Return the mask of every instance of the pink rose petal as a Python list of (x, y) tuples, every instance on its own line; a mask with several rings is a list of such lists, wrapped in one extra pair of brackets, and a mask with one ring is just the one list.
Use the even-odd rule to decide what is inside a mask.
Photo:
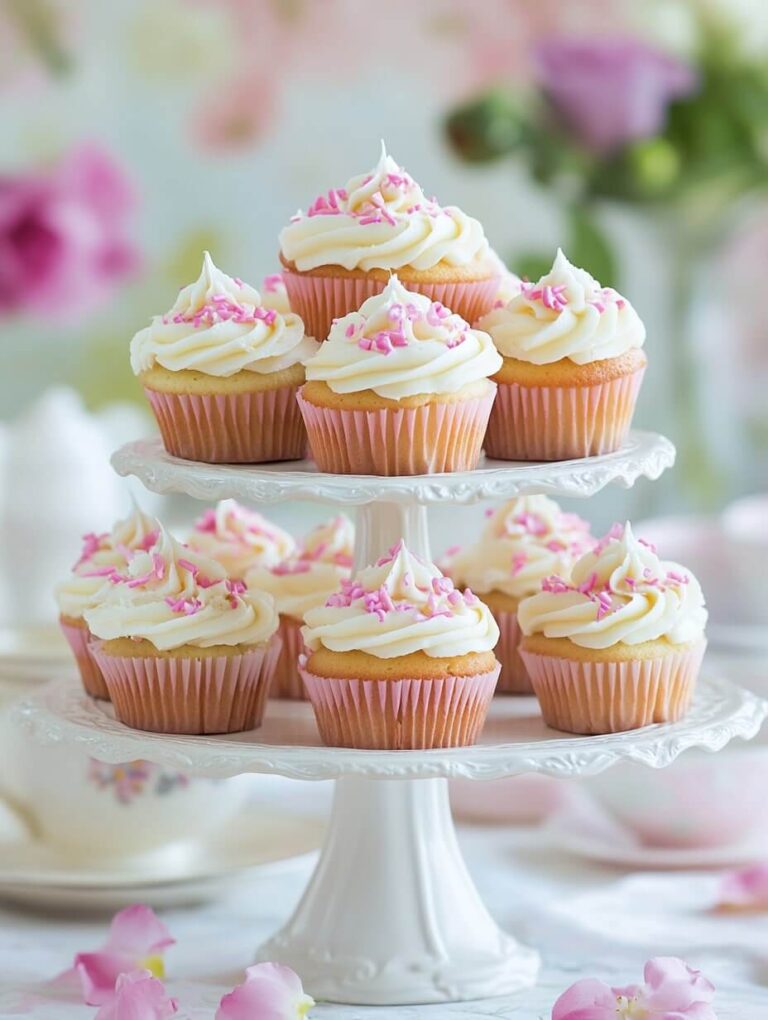
[(145, 970), (140, 970), (120, 975), (117, 980), (113, 996), (101, 1007), (96, 1015), (95, 1020), (167, 1020), (175, 1014), (178, 1008), (177, 1000), (168, 996), (162, 982)]
[(301, 1020), (315, 1004), (313, 999), (305, 994), (299, 976), (288, 967), (273, 963), (261, 963), (247, 969), (245, 982), (223, 997), (214, 1020)]

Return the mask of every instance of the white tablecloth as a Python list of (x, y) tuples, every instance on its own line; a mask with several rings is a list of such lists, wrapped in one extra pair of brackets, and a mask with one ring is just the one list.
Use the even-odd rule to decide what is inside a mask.
[[(532, 829), (462, 828), (459, 833), (467, 861), (483, 897), (500, 923), (543, 953), (544, 965), (538, 986), (507, 998), (439, 1006), (363, 1008), (322, 1005), (311, 1013), (319, 1020), (405, 1020), (412, 1018), (463, 1020), (479, 1017), (509, 1017), (518, 1020), (549, 1020), (552, 1003), (563, 989), (582, 976), (598, 976), (616, 985), (640, 980), (643, 962), (651, 955), (683, 955), (716, 983), (718, 1020), (766, 1020), (768, 1016), (768, 917), (749, 921), (749, 938), (734, 937), (734, 919), (725, 920), (721, 944), (711, 926), (702, 934), (697, 910), (690, 907), (700, 893), (705, 911), (713, 880), (700, 874), (667, 873), (626, 882), (626, 872), (575, 860), (542, 843), (542, 835)], [(221, 995), (239, 982), (256, 946), (280, 925), (294, 905), (309, 874), (309, 866), (303, 865), (274, 880), (251, 882), (225, 899), (200, 908), (168, 911), (162, 915), (179, 943), (167, 954), (168, 990), (181, 1000), (183, 1016), (212, 1018)], [(76, 951), (98, 947), (104, 937), (107, 919), (47, 917), (0, 909), (0, 1016), (21, 1015), (40, 1020), (76, 1020), (93, 1017), (94, 1011), (67, 998), (40, 999), (43, 982), (69, 965)]]

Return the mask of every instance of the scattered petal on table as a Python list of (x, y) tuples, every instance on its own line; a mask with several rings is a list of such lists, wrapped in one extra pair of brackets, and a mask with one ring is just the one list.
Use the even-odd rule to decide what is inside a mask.
[(113, 996), (101, 1007), (96, 1015), (95, 1020), (168, 1020), (176, 1013), (178, 1006), (177, 1001), (167, 995), (164, 985), (147, 970), (140, 970), (118, 976)]
[(721, 883), (718, 896), (717, 908), (726, 911), (768, 911), (768, 863), (760, 863), (727, 873)]
[(273, 963), (261, 963), (246, 969), (246, 981), (222, 998), (215, 1020), (302, 1020), (315, 1004), (313, 999), (304, 993), (300, 978), (288, 967)]

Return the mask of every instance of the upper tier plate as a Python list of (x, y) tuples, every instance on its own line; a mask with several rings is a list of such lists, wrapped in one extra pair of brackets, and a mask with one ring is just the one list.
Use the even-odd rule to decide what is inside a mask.
[(619, 452), (577, 460), (547, 463), (522, 463), (485, 459), (475, 471), (431, 475), (390, 477), (328, 474), (317, 471), (311, 460), (252, 466), (211, 465), (183, 460), (167, 454), (160, 439), (134, 441), (118, 450), (111, 459), (119, 475), (136, 475), (149, 490), (160, 493), (182, 492), (209, 503), (227, 497), (249, 502), (274, 502), (290, 499), (304, 499), (349, 506), (378, 502), (467, 504), (483, 500), (505, 500), (521, 494), (542, 493), (564, 496), (590, 497), (614, 481), (628, 489), (641, 475), (653, 480), (674, 463), (675, 450), (669, 439), (651, 432), (633, 431)]
[(673, 724), (655, 725), (625, 733), (593, 737), (572, 736), (549, 729), (542, 721), (535, 698), (495, 698), (479, 741), (474, 747), (419, 751), (377, 751), (326, 747), (321, 744), (309, 703), (269, 701), (264, 725), (255, 732), (213, 737), (152, 734), (130, 729), (115, 720), (109, 703), (93, 701), (72, 681), (50, 685), (18, 706), (15, 714), (37, 739), (45, 743), (77, 743), (90, 755), (111, 764), (139, 758), (197, 775), (223, 778), (244, 773), (275, 773), (297, 779), (332, 779), (345, 777), (404, 778), (463, 777), (473, 779), (497, 779), (533, 771), (562, 777), (597, 773), (623, 759), (658, 767), (668, 766), (682, 751), (695, 746), (716, 752), (734, 737), (749, 739), (756, 734), (768, 711), (768, 703), (726, 680), (703, 678), (699, 682), (693, 704), (684, 720)]

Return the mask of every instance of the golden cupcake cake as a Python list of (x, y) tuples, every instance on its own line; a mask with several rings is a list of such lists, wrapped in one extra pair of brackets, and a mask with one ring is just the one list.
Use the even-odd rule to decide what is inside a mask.
[(470, 591), (460, 591), (435, 566), (411, 554), (402, 540), (375, 564), (357, 573), (321, 606), (306, 612), (303, 636), (308, 652), (300, 667), (323, 741), (330, 746), (397, 749), (463, 746), (473, 744), (481, 730), (500, 670), (493, 651), (498, 640), (498, 628), (488, 608)]
[(546, 722), (555, 729), (588, 734), (617, 732), (680, 719), (689, 706), (706, 645), (705, 632), (707, 614), (701, 589), (694, 576), (678, 564), (660, 560), (654, 547), (635, 536), (629, 523), (614, 526), (605, 538), (575, 563), (570, 575), (546, 578), (540, 592), (520, 602), (518, 617), (523, 636), (521, 652)]
[(247, 586), (268, 592), (273, 598), (280, 618), (279, 634), (282, 647), (270, 693), (274, 698), (305, 699), (307, 695), (297, 665), (304, 648), (301, 632), (305, 614), (315, 607), (322, 606), (351, 575), (355, 537), (354, 526), (346, 515), (340, 514), (309, 531), (293, 554), (279, 562), (270, 564), (263, 562), (253, 567), (246, 577)]
[(71, 575), (57, 586), (54, 593), (58, 605), (60, 626), (74, 654), (84, 688), (93, 697), (107, 700), (109, 696), (106, 684), (99, 668), (90, 651), (92, 635), (85, 619), (85, 612), (99, 603), (112, 582), (123, 574), (133, 553), (151, 548), (157, 539), (160, 526), (158, 521), (135, 506), (130, 515), (116, 523), (110, 532), (88, 534), (84, 536), (81, 554), (72, 569)]
[(327, 340), (306, 364), (307, 383), (300, 389), (299, 404), (306, 425), (312, 455), (321, 471), (360, 474), (405, 475), (472, 469), (477, 463), (497, 386), (488, 377), (497, 372), (503, 362), (487, 333), (471, 328), (466, 321), (441, 304), (409, 289), (393, 274), (382, 291), (367, 299), (358, 310), (345, 315), (334, 324)]
[(168, 733), (207, 734), (246, 731), (260, 725), (280, 643), (273, 639), (279, 622), (271, 595), (246, 588), (244, 582), (230, 579), (220, 563), (184, 546), (162, 529), (153, 548), (132, 555), (124, 575), (114, 579), (106, 596), (84, 614), (94, 638), (93, 654), (103, 674), (118, 719), (132, 728)]
[(303, 362), (317, 349), (317, 343), (305, 334), (303, 321), (293, 312), (282, 313), (264, 305), (260, 292), (237, 278), (231, 278), (216, 268), (206, 251), (199, 280), (181, 290), (172, 308), (134, 336), (130, 349), (132, 370), (139, 378), (152, 407), (167, 451), (180, 458), (213, 463), (256, 463), (303, 458), (306, 451), (306, 436), (295, 398), (299, 386), (304, 382)]
[(207, 509), (196, 522), (187, 542), (189, 547), (215, 560), (222, 565), (230, 578), (242, 580), (256, 565), (272, 566), (282, 563), (295, 554), (297, 550), (296, 542), (290, 534), (261, 514), (238, 503), (233, 499), (227, 499), (219, 502), (215, 507)]
[(485, 440), (485, 450), (490, 457), (508, 460), (563, 460), (607, 453), (619, 449), (628, 432), (647, 361), (642, 349), (646, 330), (630, 302), (611, 288), (602, 287), (589, 273), (570, 264), (559, 249), (551, 271), (534, 284), (522, 283), (520, 292), (500, 308), (495, 308), (476, 325), (490, 334), (504, 361), (495, 379), (500, 386)]
[(554, 575), (568, 575), (575, 561), (595, 544), (588, 523), (575, 514), (564, 512), (555, 501), (544, 495), (515, 497), (496, 509), (488, 511), (485, 525), (478, 541), (463, 547), (448, 550), (443, 568), (458, 586), (469, 587), (488, 605), (499, 626), (500, 636), (495, 653), (502, 666), (496, 693), (532, 693), (532, 686), (519, 652), (521, 635), (517, 620), (518, 608), (522, 599), (539, 591), (543, 580)]
[(305, 212), (298, 212), (280, 234), (280, 257), (291, 306), (303, 317), (309, 333), (324, 340), (334, 320), (361, 306), (369, 297), (383, 289), (391, 272), (396, 272), (407, 287), (445, 305), (471, 322), (492, 308), (500, 276), (498, 264), (493, 259), (481, 224), (454, 206), (440, 206), (435, 198), (428, 198), (414, 179), (387, 154), (383, 142), (379, 163), (369, 172), (352, 177), (343, 187), (334, 188), (316, 198)]

